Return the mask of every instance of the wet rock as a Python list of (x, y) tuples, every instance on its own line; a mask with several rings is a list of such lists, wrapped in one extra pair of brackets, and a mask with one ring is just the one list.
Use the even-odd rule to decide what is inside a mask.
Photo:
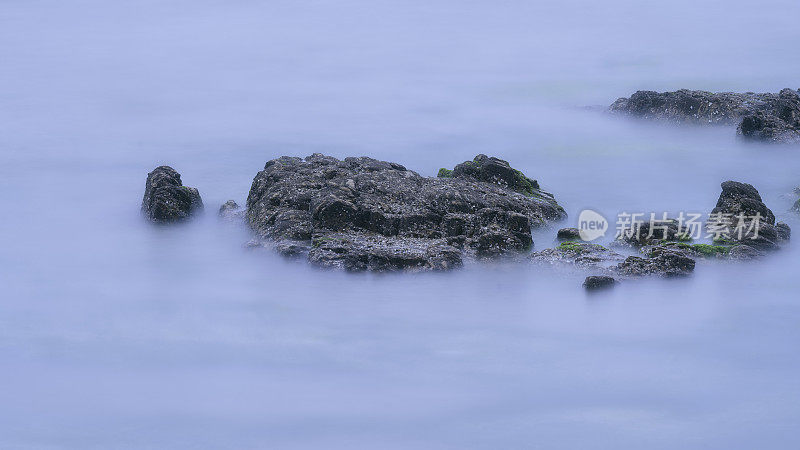
[(229, 220), (233, 220), (242, 219), (244, 216), (244, 210), (233, 200), (227, 200), (224, 204), (220, 206), (218, 213), (219, 217)]
[(663, 247), (658, 246), (652, 249), (646, 258), (635, 256), (630, 256), (616, 267), (617, 272), (625, 275), (636, 276), (647, 275), (678, 276), (687, 275), (693, 271), (695, 267), (695, 260), (690, 257), (688, 253), (683, 250)]
[(790, 240), (791, 234), (791, 230), (788, 224), (783, 222), (779, 222), (774, 226), (776, 227), (777, 237), (779, 241), (786, 241)]
[(576, 228), (563, 228), (558, 230), (557, 235), (557, 239), (561, 241), (579, 240), (581, 239), (579, 230)]
[(669, 218), (654, 220), (638, 221), (632, 224), (629, 230), (617, 236), (615, 244), (619, 244), (634, 247), (640, 247), (657, 244), (668, 241), (680, 241), (689, 240), (689, 235), (686, 228), (682, 228), (678, 220)]
[(530, 257), (532, 261), (539, 263), (544, 263), (553, 265), (562, 264), (569, 264), (584, 268), (610, 267), (624, 260), (624, 256), (609, 249), (601, 245), (585, 242), (564, 242), (554, 248), (545, 249), (541, 251), (532, 253)]
[(757, 248), (751, 246), (745, 245), (735, 245), (730, 248), (728, 254), (728, 258), (734, 260), (752, 260), (761, 258), (765, 256), (765, 252)]
[(254, 179), (247, 201), (247, 219), (250, 226), (263, 239), (279, 242), (287, 241), (307, 243), (309, 261), (320, 266), (342, 268), (348, 270), (441, 270), (461, 266), (464, 257), (490, 257), (531, 248), (531, 228), (564, 218), (566, 214), (551, 195), (538, 189), (538, 184), (508, 166), (504, 161), (480, 155), (474, 159), (475, 169), (456, 169), (452, 176), (432, 178), (423, 177), (401, 165), (364, 157), (339, 159), (315, 153), (307, 158), (283, 157), (269, 161)]
[(539, 190), (539, 185), (537, 181), (528, 178), (521, 172), (511, 167), (508, 162), (497, 158), (479, 154), (471, 161), (467, 161), (457, 165), (449, 175), (451, 178), (463, 178), (500, 185), (509, 189), (529, 195), (543, 195), (544, 193)]
[(150, 220), (159, 223), (166, 223), (183, 221), (203, 210), (203, 204), (198, 190), (194, 188), (183, 186), (180, 174), (169, 166), (159, 166), (147, 175), (146, 187), (140, 211)]
[(721, 184), (722, 190), (716, 206), (709, 217), (708, 229), (719, 237), (724, 242), (736, 245), (744, 245), (761, 250), (774, 250), (779, 248), (781, 242), (789, 239), (791, 231), (788, 225), (783, 223), (776, 227), (775, 217), (772, 211), (766, 206), (757, 190), (750, 184), (732, 181), (726, 181)]
[(731, 249), (731, 245), (716, 245), (701, 243), (696, 243), (667, 241), (659, 243), (654, 246), (648, 246), (641, 249), (642, 253), (647, 254), (651, 254), (656, 247), (661, 247), (683, 252), (688, 256), (693, 258), (714, 259), (724, 259), (728, 257)]
[(778, 97), (769, 108), (759, 109), (754, 112), (743, 117), (736, 131), (745, 138), (767, 142), (800, 143), (800, 96), (796, 90), (784, 89), (778, 94)]
[(695, 262), (690, 253), (678, 248), (664, 248), (657, 246), (650, 248), (641, 256), (632, 256), (626, 257), (600, 245), (582, 242), (564, 242), (555, 248), (542, 250), (531, 255), (533, 261), (539, 263), (548, 263), (554, 265), (570, 265), (582, 268), (601, 269), (609, 275), (627, 276), (660, 275), (668, 276), (688, 274), (694, 270)]
[(613, 286), (617, 282), (614, 278), (610, 276), (587, 276), (583, 284), (583, 287), (588, 290), (597, 290), (609, 288)]
[(744, 93), (693, 91), (686, 89), (672, 92), (637, 91), (629, 98), (620, 98), (610, 106), (610, 111), (647, 119), (663, 120), (684, 123), (737, 125), (737, 133), (747, 139), (769, 142), (800, 142), (800, 93), (791, 89), (784, 89), (777, 94), (767, 93)]

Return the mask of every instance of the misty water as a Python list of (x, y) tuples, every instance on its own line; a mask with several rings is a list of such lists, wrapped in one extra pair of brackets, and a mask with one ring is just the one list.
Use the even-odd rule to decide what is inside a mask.
[[(96, 1), (8, 0), (0, 3), (0, 193), (2, 205), (0, 268), (0, 448), (531, 448), (554, 449), (797, 448), (800, 443), (800, 251), (796, 243), (762, 261), (750, 263), (700, 262), (691, 278), (631, 280), (596, 296), (579, 287), (587, 272), (539, 267), (522, 262), (473, 263), (450, 273), (352, 274), (314, 269), (303, 262), (242, 248), (251, 237), (245, 226), (218, 220), (215, 210), (228, 198), (243, 204), (253, 178), (267, 160), (283, 155), (373, 156), (430, 175), (482, 153), (506, 159), (555, 195), (571, 217), (560, 226), (574, 226), (579, 211), (589, 207), (611, 218), (621, 211), (711, 212), (725, 179), (753, 183), (777, 217), (800, 232), (800, 220), (789, 212), (800, 177), (800, 147), (746, 144), (737, 140), (733, 128), (678, 127), (613, 118), (594, 108), (641, 89), (775, 92), (800, 86), (800, 2), (570, 0), (548, 3), (517, 1)], [(159, 164), (173, 165), (203, 195), (207, 214), (183, 226), (155, 227), (142, 220), (139, 210), (146, 174)], [(534, 232), (536, 250), (554, 246), (555, 227)]]

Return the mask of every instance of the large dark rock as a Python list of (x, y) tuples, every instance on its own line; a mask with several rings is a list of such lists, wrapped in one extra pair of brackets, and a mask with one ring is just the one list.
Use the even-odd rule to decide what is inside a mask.
[(198, 189), (182, 185), (180, 174), (169, 166), (159, 166), (148, 174), (144, 196), (141, 208), (143, 214), (151, 221), (161, 223), (177, 222), (185, 220), (203, 209), (203, 205)]
[(423, 177), (399, 164), (375, 160), (367, 157), (338, 159), (315, 153), (304, 159), (286, 156), (267, 162), (264, 169), (255, 176), (247, 201), (247, 217), (249, 225), (262, 239), (275, 242), (278, 249), (291, 249), (294, 254), (307, 252), (309, 261), (318, 265), (344, 268), (350, 270), (446, 269), (459, 266), (465, 256), (488, 257), (531, 248), (531, 228), (564, 218), (566, 214), (551, 195), (538, 189), (538, 184), (520, 174), (521, 178), (509, 177), (507, 163), (480, 155), (473, 161), (480, 161), (477, 171), (455, 169), (452, 176), (435, 178)]
[[(716, 233), (719, 241), (735, 245), (744, 245), (761, 250), (773, 250), (779, 248), (781, 242), (789, 239), (791, 231), (788, 225), (784, 223), (777, 224), (773, 212), (766, 206), (757, 190), (750, 184), (732, 181), (726, 181), (721, 184), (722, 191), (715, 207), (712, 211), (707, 226), (710, 232)], [(738, 250), (735, 254), (747, 254)]]
[(745, 138), (769, 142), (800, 142), (800, 92), (785, 88), (777, 94), (767, 93), (744, 93), (693, 91), (686, 89), (672, 92), (638, 91), (628, 98), (620, 98), (610, 106), (610, 111), (647, 119), (656, 119), (684, 123), (737, 125), (737, 133)]

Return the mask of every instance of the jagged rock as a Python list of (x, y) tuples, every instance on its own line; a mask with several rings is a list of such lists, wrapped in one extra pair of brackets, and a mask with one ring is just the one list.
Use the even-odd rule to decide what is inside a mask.
[(561, 241), (577, 240), (581, 239), (580, 235), (580, 231), (576, 228), (563, 228), (558, 230), (557, 235), (557, 239)]
[(765, 93), (714, 93), (703, 91), (682, 90), (671, 92), (638, 91), (629, 98), (620, 98), (610, 106), (610, 111), (647, 119), (655, 119), (686, 123), (709, 124), (737, 124), (737, 133), (745, 138), (769, 142), (800, 142), (800, 92), (789, 89), (782, 89), (779, 94)]
[(508, 176), (507, 162), (481, 155), (475, 158), (476, 170), (455, 168), (451, 177), (423, 177), (399, 164), (364, 157), (339, 159), (315, 153), (304, 159), (285, 156), (268, 162), (254, 179), (247, 201), (247, 219), (250, 226), (261, 238), (279, 242), (278, 248), (308, 249), (308, 260), (314, 264), (351, 270), (440, 270), (460, 266), (465, 256), (491, 257), (510, 252), (528, 249), (532, 245), (531, 228), (564, 218), (566, 214), (551, 195), (538, 189), (538, 184), (524, 176), (513, 178)]
[(738, 133), (746, 138), (769, 142), (778, 142), (795, 143), (800, 142), (800, 96), (797, 91), (789, 89), (782, 89), (778, 95), (777, 99), (773, 101), (769, 108), (758, 109), (754, 112), (743, 117), (737, 129)]
[[(776, 226), (775, 217), (772, 211), (766, 206), (757, 190), (750, 184), (731, 181), (726, 181), (721, 184), (722, 190), (716, 206), (712, 211), (707, 226), (727, 242), (736, 245), (744, 245), (761, 250), (773, 250), (779, 248), (780, 242), (789, 239), (791, 232), (788, 224), (782, 223)], [(743, 250), (736, 251), (745, 254)]]
[(159, 223), (166, 223), (182, 221), (187, 219), (203, 209), (203, 204), (199, 193), (197, 189), (182, 185), (180, 174), (169, 166), (159, 166), (147, 175), (146, 187), (140, 211), (150, 220)]
[(609, 276), (587, 276), (583, 284), (583, 287), (588, 290), (596, 290), (608, 288), (614, 285), (616, 281), (613, 277)]

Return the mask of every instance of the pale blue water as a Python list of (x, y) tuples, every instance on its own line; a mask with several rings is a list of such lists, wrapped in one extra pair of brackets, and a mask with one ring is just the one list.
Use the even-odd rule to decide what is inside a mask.
[[(0, 195), (3, 205), (0, 262), (0, 448), (437, 448), (796, 449), (800, 443), (800, 315), (797, 243), (759, 264), (700, 264), (691, 279), (631, 281), (599, 296), (587, 296), (579, 286), (586, 273), (550, 270), (523, 264), (482, 264), (443, 274), (355, 275), (322, 271), (268, 253), (246, 252), (247, 230), (216, 220), (215, 209), (229, 197), (243, 203), (254, 174), (272, 157), (322, 152), (338, 156), (367, 155), (399, 162), (428, 176), (482, 152), (507, 159), (553, 192), (575, 221), (581, 208), (592, 207), (611, 217), (621, 210), (709, 212), (726, 178), (754, 183), (778, 217), (800, 231), (800, 220), (788, 212), (800, 179), (800, 148), (742, 145), (729, 128), (680, 128), (621, 120), (583, 109), (647, 88), (770, 91), (799, 86), (800, 3), (789, 1), (560, 2), (394, 1), (6, 1), (0, 3)], [(209, 213), (194, 223), (164, 230), (142, 222), (138, 211), (147, 171), (169, 163), (201, 191)], [(552, 245), (552, 230), (535, 234), (537, 249)]]

